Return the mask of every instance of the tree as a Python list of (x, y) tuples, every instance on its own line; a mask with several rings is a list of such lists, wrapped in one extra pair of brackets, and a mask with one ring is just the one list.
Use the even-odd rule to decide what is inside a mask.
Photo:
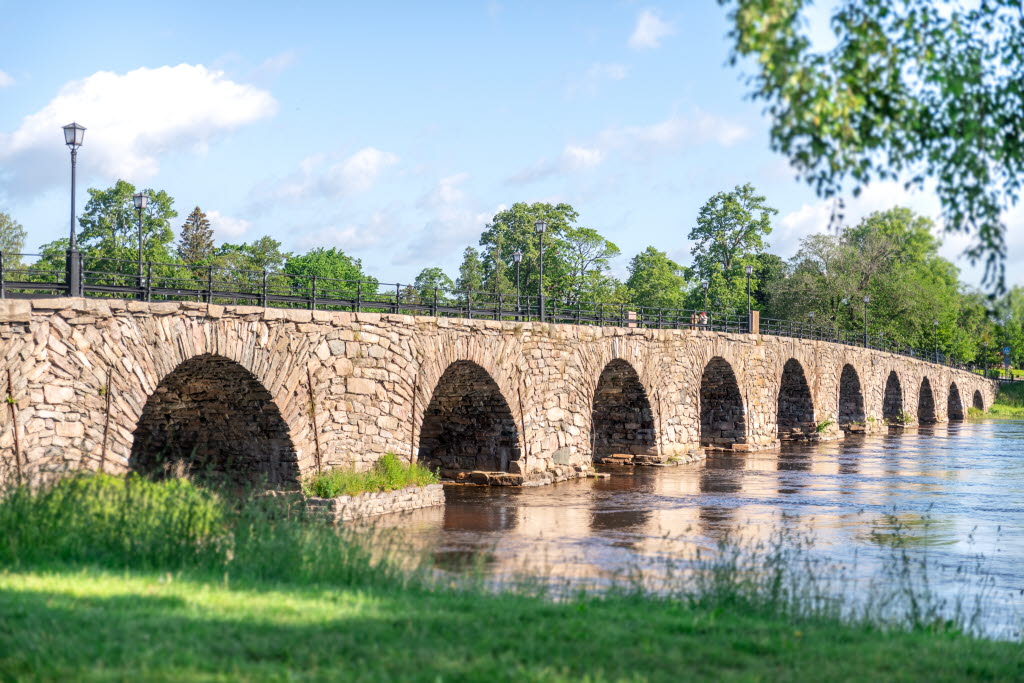
[(566, 303), (573, 304), (580, 300), (588, 302), (603, 302), (616, 287), (617, 282), (608, 275), (610, 268), (610, 261), (619, 256), (620, 250), (616, 245), (603, 237), (595, 229), (572, 226), (565, 231), (565, 257), (567, 266), (566, 289)]
[(686, 280), (683, 268), (669, 258), (667, 254), (650, 246), (631, 260), (629, 267), (629, 277), (625, 284), (629, 301), (632, 305), (640, 307), (675, 308), (683, 308), (686, 292)]
[[(88, 257), (130, 260), (138, 259), (138, 214), (134, 206), (133, 196), (137, 191), (135, 186), (123, 180), (118, 180), (115, 185), (105, 190), (89, 189), (88, 193), (90, 197), (79, 220), (80, 231), (77, 239), (80, 250)], [(173, 198), (163, 191), (141, 190), (149, 196), (147, 208), (141, 215), (142, 221), (143, 259), (160, 263), (169, 263), (175, 260), (171, 247), (174, 237), (170, 221), (178, 215), (173, 208)]]
[(20, 254), (24, 251), (26, 232), (20, 223), (16, 222), (8, 213), (0, 212), (0, 253), (3, 259), (3, 267), (8, 268), (19, 268), (21, 264)]
[[(771, 231), (771, 219), (778, 211), (767, 205), (765, 197), (757, 194), (753, 186), (748, 183), (727, 192), (720, 192), (711, 197), (701, 209), (694, 227), (687, 237), (692, 243), (691, 252), (693, 259), (692, 271), (695, 278), (709, 283), (708, 293), (709, 305), (723, 312), (746, 309), (744, 265), (756, 266), (756, 257), (768, 246), (764, 239)], [(694, 301), (694, 307), (701, 305)]]
[(190, 214), (182, 227), (177, 253), (180, 259), (185, 263), (192, 264), (204, 262), (212, 256), (214, 252), (213, 231), (206, 215), (197, 205)]
[(920, 188), (930, 177), (943, 207), (946, 230), (975, 232), (977, 238), (967, 254), (986, 263), (986, 280), (1000, 292), (1004, 286), (1005, 227), (1001, 213), (1018, 202), (1024, 165), (1024, 119), (1021, 115), (1020, 73), (1024, 73), (1024, 34), (1020, 14), (1020, 0), (989, 0), (967, 3), (936, 3), (931, 0), (843, 0), (832, 12), (831, 23), (837, 45), (826, 52), (815, 51), (808, 33), (809, 0), (718, 0), (730, 7), (732, 62), (755, 63), (752, 97), (765, 101), (773, 122), (771, 137), (773, 148), (784, 153), (821, 197), (836, 196), (849, 181), (855, 195), (872, 180), (901, 179)]
[(447, 301), (455, 288), (455, 284), (447, 274), (439, 267), (424, 268), (417, 276), (413, 286), (420, 303), (429, 303), (433, 301), (436, 294), (439, 301)]
[(281, 243), (267, 235), (251, 243), (233, 244), (226, 243), (215, 249), (212, 257), (214, 264), (219, 267), (237, 270), (278, 272), (282, 270), (286, 261), (292, 256), (289, 252), (281, 252)]
[(459, 275), (455, 283), (456, 289), (462, 292), (479, 292), (483, 289), (484, 275), (484, 268), (478, 251), (472, 247), (467, 247), (464, 252), (464, 256), (463, 261), (459, 268)]
[(313, 276), (317, 278), (317, 296), (321, 298), (352, 299), (358, 294), (365, 295), (378, 293), (378, 280), (364, 273), (360, 259), (348, 256), (341, 249), (320, 247), (311, 250), (305, 254), (289, 258), (284, 267), (284, 273), (294, 276), (291, 280), (292, 290), (300, 290), (307, 295), (312, 292)]

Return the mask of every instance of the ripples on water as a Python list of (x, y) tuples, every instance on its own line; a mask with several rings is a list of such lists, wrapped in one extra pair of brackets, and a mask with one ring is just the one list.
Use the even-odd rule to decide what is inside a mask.
[(494, 575), (532, 572), (548, 576), (604, 579), (631, 571), (657, 573), (676, 560), (684, 561), (696, 552), (713, 553), (722, 539), (752, 547), (771, 543), (781, 534), (811, 542), (814, 557), (840, 567), (854, 584), (884, 581), (896, 545), (904, 559), (927, 560), (931, 588), (946, 599), (983, 597), (980, 628), (1017, 638), (1024, 609), (1024, 421), (945, 424), (888, 436), (854, 437), (844, 441), (748, 454), (711, 455), (705, 462), (666, 468), (609, 468), (610, 479), (574, 481), (538, 488), (490, 488), (454, 485), (446, 487), (447, 506), (385, 521), (403, 527), (416, 548), (426, 551), (439, 565), (457, 569), (470, 557)]

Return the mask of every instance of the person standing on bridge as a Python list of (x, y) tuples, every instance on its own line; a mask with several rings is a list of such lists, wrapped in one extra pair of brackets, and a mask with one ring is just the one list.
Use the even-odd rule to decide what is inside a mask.
[(708, 315), (706, 311), (701, 311), (699, 318), (699, 325), (701, 329), (707, 329), (708, 325)]

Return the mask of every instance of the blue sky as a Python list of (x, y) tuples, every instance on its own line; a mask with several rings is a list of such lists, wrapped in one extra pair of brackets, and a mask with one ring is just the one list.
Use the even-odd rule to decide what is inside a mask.
[[(567, 201), (580, 212), (580, 224), (597, 229), (623, 249), (614, 270), (622, 275), (630, 257), (651, 244), (688, 263), (687, 235), (702, 204), (717, 191), (750, 181), (780, 210), (770, 250), (790, 257), (802, 235), (826, 229), (831, 205), (818, 199), (769, 148), (767, 119), (745, 95), (742, 70), (729, 67), (725, 12), (713, 1), (677, 3), (587, 2), (176, 3), (165, 7), (112, 3), (29, 3), (0, 1), (0, 206), (27, 227), (31, 249), (67, 233), (68, 157), (59, 126), (74, 119), (88, 127), (80, 158), (79, 187), (107, 187), (119, 179), (168, 191), (175, 198), (179, 224), (196, 204), (209, 213), (218, 242), (251, 240), (268, 233), (293, 250), (335, 245), (362, 259), (367, 270), (385, 281), (411, 281), (422, 267), (440, 265), (451, 273), (494, 212), (516, 201)], [(908, 194), (897, 184), (883, 182), (848, 204), (847, 219), (901, 203), (938, 218), (938, 201), (928, 192)], [(1011, 211), (1010, 281), (1022, 283), (1020, 230), (1024, 211)], [(953, 259), (967, 242), (950, 239), (943, 251)], [(961, 263), (970, 282), (981, 275)]]

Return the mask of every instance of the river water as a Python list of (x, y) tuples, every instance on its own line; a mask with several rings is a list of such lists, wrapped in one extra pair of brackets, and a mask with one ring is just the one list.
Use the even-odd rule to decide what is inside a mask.
[(785, 446), (780, 450), (746, 454), (713, 455), (701, 463), (659, 468), (604, 468), (611, 478), (582, 480), (535, 488), (496, 488), (456, 485), (446, 486), (447, 506), (394, 520), (440, 565), (458, 571), (468, 557), (494, 575), (520, 573), (605, 580), (625, 572), (658, 573), (675, 560), (691, 559), (697, 549), (712, 554), (723, 540), (746, 547), (773, 547), (781, 534), (802, 539), (812, 557), (827, 560), (855, 586), (897, 581), (884, 574), (897, 556), (915, 566), (926, 565), (928, 586), (935, 595), (952, 603), (959, 599), (982, 605), (976, 625), (986, 632), (1018, 638), (1024, 618), (1024, 421), (985, 421), (925, 427), (900, 434), (860, 437), (822, 444)]

